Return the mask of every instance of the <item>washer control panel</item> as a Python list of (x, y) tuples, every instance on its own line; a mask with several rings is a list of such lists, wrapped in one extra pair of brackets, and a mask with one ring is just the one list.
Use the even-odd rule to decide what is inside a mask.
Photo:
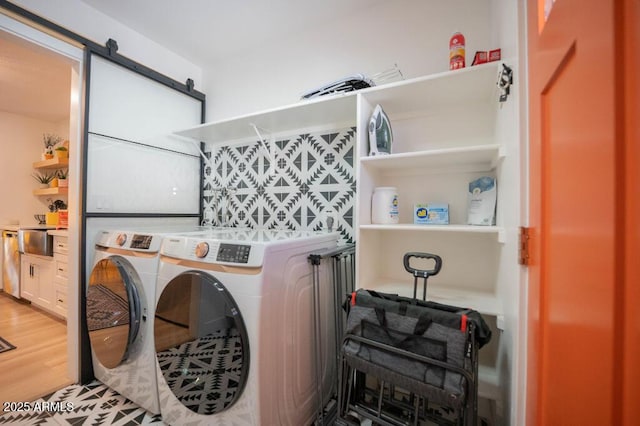
[(152, 235), (134, 234), (130, 246), (133, 249), (141, 249), (148, 250), (151, 246), (151, 244), (153, 237)]
[(96, 245), (106, 248), (114, 248), (133, 251), (158, 252), (162, 241), (162, 236), (151, 234), (141, 234), (124, 231), (102, 231), (98, 236), (98, 240), (96, 241)]
[(192, 238), (184, 236), (169, 236), (163, 240), (161, 251), (163, 255), (175, 258), (209, 263), (213, 264), (230, 265), (246, 267), (257, 267), (262, 266), (264, 256), (265, 248), (264, 244), (254, 243), (247, 243), (232, 241), (223, 241), (212, 239)]
[(244, 264), (248, 263), (251, 247), (250, 245), (234, 244), (224, 243), (220, 243), (217, 255), (216, 260), (222, 262), (239, 263)]

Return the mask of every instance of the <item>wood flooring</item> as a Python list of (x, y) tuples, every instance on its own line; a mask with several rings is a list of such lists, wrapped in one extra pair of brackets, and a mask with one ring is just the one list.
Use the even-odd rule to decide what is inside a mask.
[(71, 384), (72, 380), (68, 377), (67, 360), (67, 331), (65, 322), (10, 296), (0, 291), (0, 336), (17, 348), (0, 354), (0, 403), (8, 402), (33, 401)]

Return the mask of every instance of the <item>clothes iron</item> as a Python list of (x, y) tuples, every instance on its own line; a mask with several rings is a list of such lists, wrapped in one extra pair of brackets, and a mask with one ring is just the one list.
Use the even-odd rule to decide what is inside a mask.
[(388, 117), (380, 105), (376, 105), (370, 119), (368, 128), (369, 136), (369, 155), (385, 155), (391, 153), (391, 147), (393, 140), (393, 136), (389, 119)]

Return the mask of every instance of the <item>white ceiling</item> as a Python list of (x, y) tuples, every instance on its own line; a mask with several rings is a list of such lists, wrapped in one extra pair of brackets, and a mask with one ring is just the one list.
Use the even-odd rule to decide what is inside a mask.
[[(180, 55), (191, 62), (204, 68), (211, 67), (228, 57), (252, 50), (288, 37), (296, 37), (310, 27), (326, 26), (329, 31), (332, 22), (348, 18), (365, 8), (373, 7), (384, 0), (211, 0), (189, 0), (180, 2), (173, 0), (83, 0), (87, 4)], [(35, 45), (28, 44), (16, 37), (0, 31), (0, 110), (53, 122), (65, 119), (69, 112), (70, 74), (70, 65), (60, 58)]]
[(70, 91), (71, 65), (59, 55), (52, 53), (48, 50), (0, 30), (0, 111), (8, 112), (51, 122), (58, 122), (64, 119), (68, 119), (70, 103)]

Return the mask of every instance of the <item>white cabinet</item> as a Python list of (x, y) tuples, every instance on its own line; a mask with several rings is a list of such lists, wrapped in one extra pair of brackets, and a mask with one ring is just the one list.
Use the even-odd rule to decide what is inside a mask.
[[(505, 239), (501, 218), (506, 201), (501, 199), (498, 211), (498, 226), (467, 226), (467, 195), (469, 182), (481, 176), (498, 177), (506, 149), (495, 137), (496, 112), (498, 107), (494, 89), (498, 74), (498, 65), (494, 63), (400, 83), (387, 88), (363, 93), (359, 117), (359, 144), (360, 160), (358, 169), (356, 238), (358, 242), (358, 286), (410, 296), (413, 290), (412, 278), (403, 268), (402, 257), (405, 252), (416, 251), (432, 252), (443, 257), (444, 265), (440, 274), (431, 280), (428, 296), (432, 300), (472, 307), (489, 315), (502, 315), (501, 300), (496, 288), (498, 254)], [(366, 124), (376, 104), (380, 104), (390, 118), (394, 137), (391, 155), (368, 157), (368, 139)], [(371, 197), (375, 187), (397, 187), (399, 204), (399, 225), (377, 225), (371, 223)], [(414, 225), (413, 214), (414, 204), (445, 203), (449, 205), (449, 225)], [(498, 188), (503, 185), (502, 179), (498, 179)]]
[(34, 274), (34, 263), (32, 262), (32, 258), (36, 261), (39, 259), (34, 256), (23, 254), (21, 256), (20, 297), (27, 300), (31, 301), (37, 297), (39, 285)]
[[(357, 172), (356, 283), (358, 287), (412, 297), (414, 278), (403, 268), (403, 255), (408, 252), (429, 252), (443, 257), (442, 272), (428, 280), (427, 299), (447, 304), (471, 308), (481, 312), (493, 327), (493, 339), (488, 348), (481, 351), (479, 395), (499, 401), (509, 397), (500, 393), (510, 380), (510, 372), (500, 370), (501, 361), (509, 357), (515, 343), (502, 336), (506, 316), (505, 305), (516, 303), (509, 289), (517, 288), (519, 276), (516, 233), (519, 216), (518, 177), (512, 174), (519, 164), (517, 123), (507, 120), (515, 108), (513, 98), (500, 105), (496, 85), (502, 65), (497, 62), (402, 82), (383, 88), (365, 90), (361, 94), (358, 113), (358, 149), (360, 153)], [(497, 223), (494, 227), (467, 225), (468, 183), (484, 175), (496, 178), (498, 190)], [(368, 157), (367, 122), (377, 103), (381, 105), (389, 117), (394, 135), (391, 155)], [(371, 223), (371, 199), (375, 187), (397, 187), (399, 210), (399, 224), (379, 225)], [(413, 225), (414, 204), (445, 203), (449, 205), (449, 225)], [(431, 269), (432, 264), (415, 262), (413, 266)], [(418, 282), (418, 297), (422, 297), (422, 282)]]
[(23, 254), (21, 257), (21, 297), (32, 302), (31, 303), (49, 311), (53, 311), (54, 301), (54, 292), (53, 276), (54, 272), (53, 259), (43, 256)]
[(54, 236), (54, 257), (21, 254), (21, 297), (41, 308), (64, 318), (67, 317), (68, 260), (68, 259), (67, 237)]
[(53, 308), (55, 313), (65, 318), (67, 317), (67, 304), (68, 282), (68, 241), (67, 237), (58, 236), (54, 236), (54, 276), (53, 280), (54, 286)]

